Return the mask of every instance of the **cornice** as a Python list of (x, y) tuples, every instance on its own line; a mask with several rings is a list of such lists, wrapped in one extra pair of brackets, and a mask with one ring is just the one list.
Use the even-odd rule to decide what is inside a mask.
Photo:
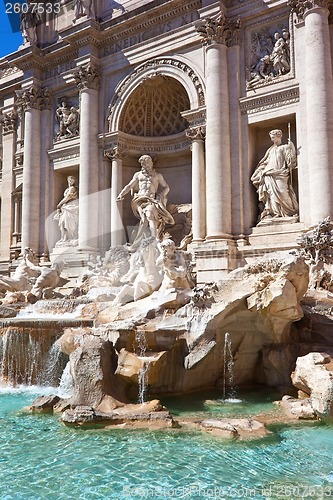
[(252, 114), (267, 110), (272, 109), (286, 105), (295, 103), (299, 102), (299, 88), (298, 84), (287, 88), (288, 89), (279, 90), (258, 96), (242, 98), (239, 100), (240, 104), (241, 114)]
[(99, 143), (106, 153), (111, 152), (116, 144), (121, 154), (138, 154), (149, 153), (164, 154), (188, 150), (192, 142), (188, 137), (187, 139), (185, 132), (177, 134), (171, 136), (153, 137), (133, 136), (120, 131), (116, 133), (99, 134)]

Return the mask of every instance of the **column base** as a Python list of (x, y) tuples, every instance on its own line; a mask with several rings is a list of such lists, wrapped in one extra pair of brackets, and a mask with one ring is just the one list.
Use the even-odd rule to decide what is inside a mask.
[(217, 233), (219, 234), (207, 235), (205, 239), (207, 241), (218, 241), (229, 240), (233, 240), (233, 236), (227, 233)]

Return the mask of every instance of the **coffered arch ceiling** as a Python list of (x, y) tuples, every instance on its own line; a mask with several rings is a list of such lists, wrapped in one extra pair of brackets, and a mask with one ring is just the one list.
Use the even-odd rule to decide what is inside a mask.
[(119, 130), (128, 134), (145, 137), (161, 137), (181, 133), (188, 127), (187, 121), (182, 117), (181, 112), (190, 109), (190, 103), (188, 95), (185, 89), (180, 82), (171, 77), (162, 75), (150, 75), (141, 82), (128, 98), (123, 108), (119, 122)]

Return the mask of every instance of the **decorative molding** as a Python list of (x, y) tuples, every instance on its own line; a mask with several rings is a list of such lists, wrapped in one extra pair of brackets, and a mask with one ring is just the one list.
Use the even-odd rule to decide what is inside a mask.
[(223, 44), (229, 46), (239, 43), (239, 39), (240, 19), (234, 20), (227, 18), (225, 14), (221, 13), (215, 18), (207, 18), (200, 20), (195, 23), (195, 29), (202, 38), (203, 45), (210, 45), (213, 43)]
[(155, 58), (150, 60), (136, 68), (121, 84), (116, 91), (109, 107), (108, 118), (109, 122), (118, 100), (125, 92), (134, 80), (149, 70), (157, 70), (159, 67), (164, 66), (176, 67), (185, 73), (191, 80), (194, 86), (198, 101), (201, 106), (205, 104), (205, 97), (203, 87), (198, 75), (197, 75), (193, 69), (184, 62), (170, 57), (165, 57), (161, 58)]
[(75, 81), (80, 92), (87, 89), (91, 89), (98, 90), (100, 81), (100, 69), (96, 66), (89, 62), (88, 64), (77, 69), (73, 74)]
[(17, 127), (17, 123), (18, 113), (16, 107), (14, 107), (13, 110), (7, 113), (3, 113), (2, 116), (2, 129), (3, 135), (6, 135), (15, 132)]
[(184, 118), (186, 119), (189, 124), (190, 128), (197, 127), (199, 126), (204, 127), (206, 124), (206, 107), (204, 106), (200, 106), (202, 107), (196, 109), (192, 109), (188, 111), (185, 111), (181, 113)]
[(65, 167), (69, 161), (74, 160), (73, 164), (79, 162), (80, 154), (80, 150), (79, 139), (75, 137), (75, 143), (73, 139), (70, 141), (64, 141), (61, 143), (56, 143), (53, 149), (48, 150), (48, 155), (51, 161), (53, 161), (54, 166), (55, 170), (61, 168), (61, 163), (66, 163)]
[[(126, 28), (122, 28), (119, 24), (118, 19), (107, 21), (102, 24), (102, 40), (100, 45), (105, 46), (112, 44), (125, 39), (129, 40), (137, 34), (143, 32), (144, 36), (137, 43), (153, 38), (164, 33), (162, 27), (167, 27), (169, 23), (173, 23), (173, 21), (179, 19), (178, 26), (175, 26), (171, 29), (187, 25), (198, 19), (197, 10), (201, 8), (202, 4), (201, 0), (194, 0), (186, 2), (182, 1), (177, 2), (178, 5), (172, 2), (165, 3), (160, 5), (154, 15), (140, 15), (133, 16), (132, 20), (126, 23)], [(173, 6), (168, 4), (173, 3)]]
[(122, 154), (148, 154), (159, 153), (159, 154), (176, 152), (189, 150), (192, 141), (186, 137), (185, 132), (170, 136), (158, 137), (148, 137), (132, 136), (120, 131), (114, 133), (100, 134), (99, 139), (100, 147), (105, 151), (105, 155), (108, 153), (112, 154), (112, 149), (117, 147)]
[(263, 95), (260, 96), (250, 97), (240, 99), (240, 104), (241, 114), (252, 114), (261, 112), (269, 109), (278, 108), (291, 104), (299, 102), (299, 89), (298, 84), (285, 90), (278, 91)]
[(7, 77), (7, 76), (11, 76), (12, 74), (19, 73), (21, 70), (15, 66), (11, 67), (8, 67), (1, 70), (0, 71), (0, 79)]
[(291, 12), (296, 14), (297, 22), (303, 22), (306, 13), (312, 9), (317, 7), (318, 8), (323, 8), (331, 10), (333, 6), (333, 0), (289, 0), (287, 4), (291, 9)]

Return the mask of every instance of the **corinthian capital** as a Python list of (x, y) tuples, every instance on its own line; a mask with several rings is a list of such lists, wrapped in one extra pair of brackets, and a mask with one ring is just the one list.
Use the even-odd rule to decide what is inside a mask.
[(192, 141), (197, 140), (205, 140), (206, 132), (204, 127), (198, 126), (200, 127), (192, 127), (187, 129), (186, 132), (186, 136), (190, 138)]
[(240, 25), (240, 20), (233, 21), (226, 17), (224, 13), (221, 13), (218, 17), (214, 18), (208, 18), (197, 21), (195, 25), (196, 30), (202, 38), (203, 44), (208, 45), (215, 43), (220, 43), (228, 46), (233, 44), (237, 42)]
[(73, 75), (77, 85), (80, 91), (87, 89), (93, 89), (98, 90), (99, 86), (100, 74), (99, 68), (95, 66), (90, 63), (86, 65), (81, 67), (75, 71)]
[(123, 159), (126, 155), (123, 151), (119, 146), (120, 145), (114, 145), (109, 149), (104, 151), (104, 156), (110, 160), (110, 161), (119, 159)]
[(305, 13), (312, 9), (316, 7), (320, 7), (328, 9), (332, 7), (333, 1), (331, 0), (289, 0), (288, 5), (291, 9), (292, 12), (295, 12), (298, 22), (303, 21)]
[(25, 111), (31, 109), (45, 109), (51, 105), (51, 97), (48, 89), (40, 89), (33, 85), (26, 90), (17, 92), (18, 99), (17, 100), (17, 106), (21, 107)]

